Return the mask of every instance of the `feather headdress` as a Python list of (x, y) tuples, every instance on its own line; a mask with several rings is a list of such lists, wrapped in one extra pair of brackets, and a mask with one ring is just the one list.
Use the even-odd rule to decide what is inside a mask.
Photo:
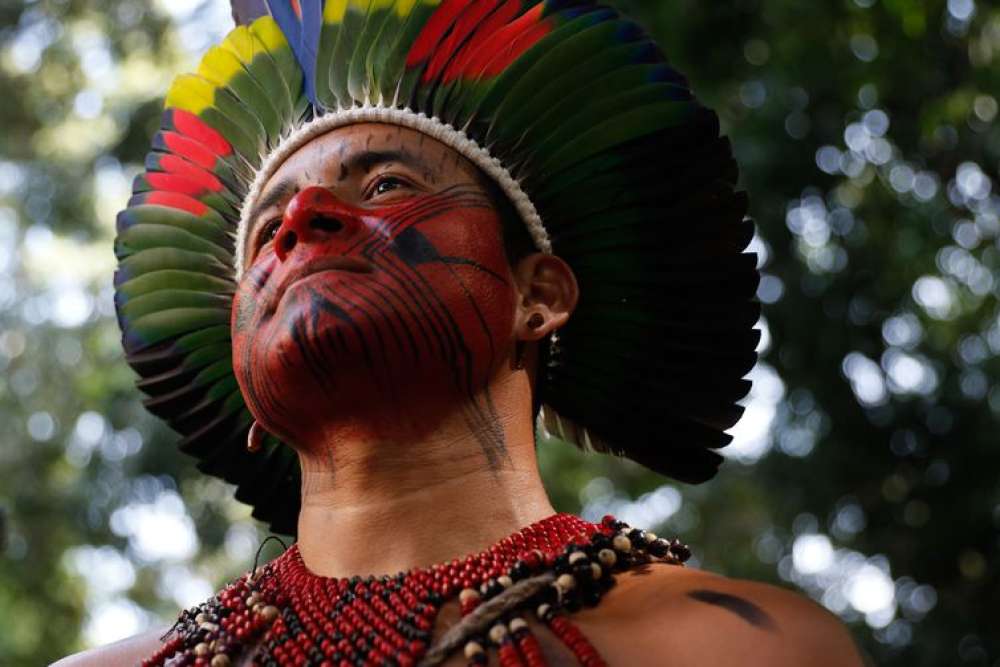
[(196, 72), (177, 77), (167, 95), (162, 123), (128, 206), (118, 217), (116, 302), (128, 363), (139, 373), (147, 407), (184, 436), (179, 447), (200, 460), (200, 469), (238, 485), (237, 497), (278, 532), (294, 533), (299, 499), (298, 461), (290, 449), (273, 440), (257, 455), (244, 451), (250, 418), (231, 368), (230, 316), (245, 220), (263, 182), (293, 149), (330, 128), (367, 120), (397, 123), (431, 134), (478, 164), (511, 199), (541, 251), (556, 253), (571, 265), (579, 281), (582, 300), (538, 377), (544, 425), (554, 435), (590, 449), (622, 455), (679, 480), (696, 483), (713, 476), (730, 437), (724, 431), (739, 419), (757, 344), (756, 257), (744, 252), (753, 234), (745, 196), (734, 191), (738, 171), (715, 114), (696, 103), (685, 80), (643, 31), (614, 10), (584, 0), (243, 0), (233, 13), (246, 21), (205, 54)]

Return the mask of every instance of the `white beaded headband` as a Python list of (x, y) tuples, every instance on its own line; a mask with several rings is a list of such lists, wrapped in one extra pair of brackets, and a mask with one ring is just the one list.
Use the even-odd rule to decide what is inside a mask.
[(495, 181), (508, 198), (525, 224), (538, 251), (551, 255), (551, 241), (536, 208), (518, 182), (499, 160), (461, 131), (439, 120), (407, 109), (367, 106), (333, 112), (313, 119), (297, 128), (282, 141), (277, 148), (264, 159), (252, 182), (249, 192), (243, 203), (236, 239), (235, 256), (236, 280), (240, 279), (244, 270), (243, 261), (250, 221), (249, 217), (261, 195), (265, 184), (291, 155), (316, 137), (341, 127), (366, 122), (393, 124), (419, 131), (462, 154)]

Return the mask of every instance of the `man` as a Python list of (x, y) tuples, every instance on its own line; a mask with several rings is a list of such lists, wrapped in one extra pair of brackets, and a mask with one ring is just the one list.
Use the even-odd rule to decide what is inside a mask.
[(67, 660), (68, 664), (380, 664), (686, 664), (851, 665), (860, 662), (843, 627), (814, 604), (778, 589), (682, 568), (687, 548), (608, 518), (597, 526), (554, 512), (541, 485), (535, 457), (535, 415), (561, 437), (590, 448), (617, 453), (688, 482), (711, 477), (747, 386), (741, 379), (753, 361), (754, 259), (741, 254), (749, 238), (729, 151), (711, 113), (698, 106), (651, 42), (630, 22), (590, 2), (391, 1), (269, 3), (269, 12), (207, 54), (197, 75), (179, 78), (168, 95), (164, 124), (132, 202), (119, 219), (119, 314), (129, 361), (142, 376), (149, 406), (187, 436), (181, 448), (202, 458), (202, 468), (240, 485), (238, 495), (280, 531), (297, 533), (298, 542), (275, 562), (240, 579), (181, 620), (161, 643), (158, 632)]

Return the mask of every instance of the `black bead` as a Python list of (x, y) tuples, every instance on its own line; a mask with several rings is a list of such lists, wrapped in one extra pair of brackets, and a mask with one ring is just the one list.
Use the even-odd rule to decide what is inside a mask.
[(554, 569), (557, 574), (563, 574), (568, 573), (569, 569), (569, 562), (567, 554), (562, 554), (555, 559), (554, 564)]
[(683, 544), (676, 540), (674, 540), (670, 547), (670, 551), (676, 558), (682, 562), (686, 561), (691, 557), (691, 553), (690, 549), (687, 545)]
[(634, 529), (629, 531), (627, 535), (633, 546), (640, 547), (640, 548), (645, 547), (647, 541), (643, 531), (638, 529)]
[(503, 592), (504, 588), (499, 582), (494, 579), (490, 579), (486, 584), (485, 597), (490, 598), (496, 597), (498, 595)]
[(594, 607), (599, 603), (602, 597), (602, 594), (600, 590), (592, 589), (583, 592), (582, 599), (583, 604), (588, 607)]
[(581, 560), (573, 565), (571, 569), (572, 574), (578, 583), (585, 583), (593, 580), (591, 564), (588, 560)]
[(608, 536), (602, 533), (596, 533), (592, 539), (592, 543), (595, 548), (599, 551), (599, 550), (612, 547), (612, 539)]
[(670, 548), (665, 543), (658, 540), (653, 540), (647, 547), (649, 553), (658, 558), (662, 558), (666, 556)]
[(530, 575), (530, 571), (526, 563), (521, 560), (517, 560), (511, 568), (510, 575), (513, 580), (518, 581), (526, 578)]

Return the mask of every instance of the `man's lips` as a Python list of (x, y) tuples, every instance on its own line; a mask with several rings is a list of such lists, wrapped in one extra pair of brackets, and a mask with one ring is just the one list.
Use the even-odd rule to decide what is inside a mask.
[(368, 261), (359, 257), (341, 256), (319, 258), (305, 262), (289, 271), (280, 279), (273, 294), (273, 303), (275, 304), (282, 298), (286, 291), (296, 283), (317, 273), (329, 271), (340, 271), (354, 273), (371, 273), (374, 269), (373, 265)]

